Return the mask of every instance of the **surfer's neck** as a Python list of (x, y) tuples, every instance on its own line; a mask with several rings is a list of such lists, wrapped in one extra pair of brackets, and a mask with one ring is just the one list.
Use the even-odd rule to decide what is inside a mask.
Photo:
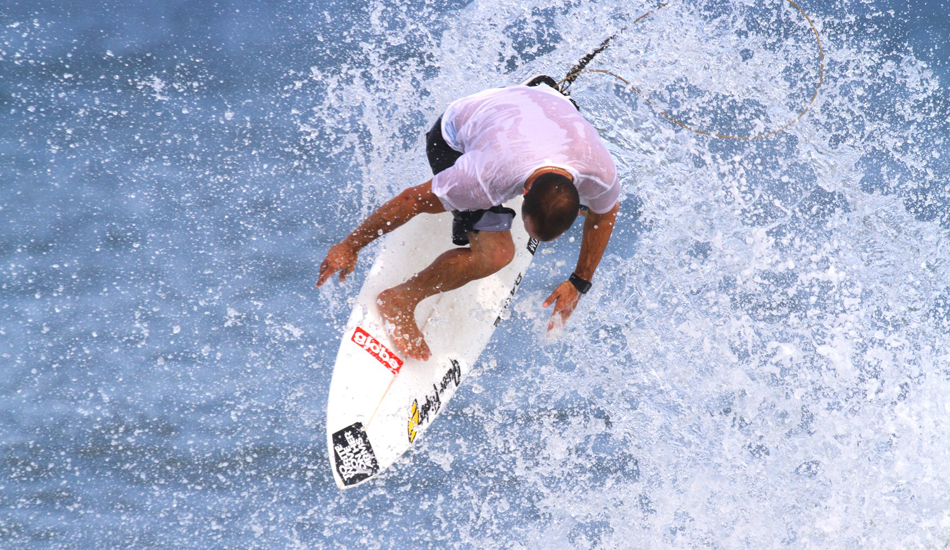
[(545, 166), (535, 170), (531, 175), (529, 175), (524, 184), (523, 193), (526, 193), (531, 187), (536, 179), (542, 175), (552, 173), (561, 175), (567, 178), (573, 182), (573, 175), (565, 169), (553, 166)]

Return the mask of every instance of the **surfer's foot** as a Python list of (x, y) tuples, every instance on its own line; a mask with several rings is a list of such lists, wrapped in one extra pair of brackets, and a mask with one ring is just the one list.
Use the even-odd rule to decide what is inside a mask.
[(415, 322), (414, 315), (415, 303), (407, 301), (403, 295), (394, 288), (381, 292), (377, 300), (379, 311), (385, 323), (385, 328), (389, 333), (396, 347), (409, 357), (419, 360), (427, 360), (432, 356), (421, 332)]

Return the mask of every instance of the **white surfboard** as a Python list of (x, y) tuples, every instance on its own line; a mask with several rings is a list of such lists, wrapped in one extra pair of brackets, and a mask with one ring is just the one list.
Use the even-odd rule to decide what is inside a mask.
[(414, 314), (433, 356), (427, 361), (418, 361), (402, 356), (387, 335), (375, 302), (380, 292), (402, 283), (451, 247), (452, 214), (421, 215), (384, 237), (379, 254), (369, 272), (343, 334), (334, 369), (327, 406), (327, 439), (330, 464), (337, 484), (342, 489), (362, 483), (386, 469), (411, 447), (445, 407), (460, 385), (468, 376), (510, 303), (538, 246), (538, 242), (527, 235), (520, 219), (521, 196), (504, 205), (520, 213), (511, 230), (516, 249), (515, 258), (508, 266), (490, 277), (472, 282), (459, 289), (430, 297), (419, 304)]

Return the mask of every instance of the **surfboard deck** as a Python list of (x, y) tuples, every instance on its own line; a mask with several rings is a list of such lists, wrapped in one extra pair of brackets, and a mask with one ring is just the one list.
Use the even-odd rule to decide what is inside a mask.
[[(415, 316), (432, 354), (428, 362), (402, 357), (385, 330), (375, 302), (379, 293), (403, 282), (424, 268), (451, 247), (451, 213), (418, 216), (383, 238), (379, 253), (364, 282), (342, 336), (332, 376), (327, 408), (327, 438), (329, 459), (336, 484), (342, 489), (353, 487), (374, 477), (397, 461), (421, 436), (439, 414), (469, 374), (509, 305), (538, 247), (538, 242), (527, 235), (519, 218), (515, 220), (511, 231), (516, 249), (515, 257), (510, 264), (492, 276), (472, 282), (457, 290), (432, 296), (418, 304)], [(522, 197), (517, 197), (504, 205), (520, 213)]]

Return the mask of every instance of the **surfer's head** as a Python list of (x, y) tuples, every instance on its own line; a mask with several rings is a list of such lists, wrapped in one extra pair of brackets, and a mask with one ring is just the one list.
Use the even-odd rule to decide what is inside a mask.
[(542, 169), (531, 175), (524, 186), (526, 190), (522, 207), (522, 215), (526, 229), (530, 236), (541, 241), (552, 241), (561, 235), (570, 228), (577, 216), (580, 204), (578, 192), (567, 172), (558, 169), (548, 170)]

